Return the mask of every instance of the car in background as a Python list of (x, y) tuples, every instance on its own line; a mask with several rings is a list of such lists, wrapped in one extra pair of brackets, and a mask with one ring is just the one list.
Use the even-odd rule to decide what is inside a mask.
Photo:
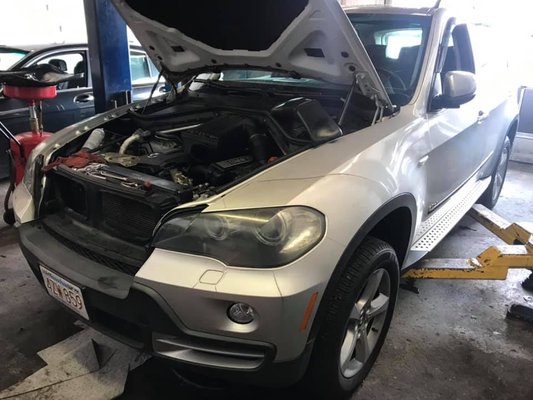
[[(49, 45), (29, 46), (18, 48), (0, 46), (0, 70), (16, 70), (38, 64), (51, 64), (63, 71), (73, 74), (82, 74), (81, 78), (58, 85), (58, 94), (56, 98), (43, 103), (44, 127), (46, 131), (55, 132), (65, 127), (95, 115), (95, 109), (90, 69), (88, 44), (69, 44), (67, 45)], [(140, 46), (130, 46), (130, 63), (132, 79), (132, 100), (137, 101), (147, 99), (159, 75), (159, 71)], [(28, 119), (28, 109), (25, 101), (3, 97), (0, 89), (0, 119), (14, 135), (29, 130)], [(6, 153), (8, 146), (7, 141), (0, 138), (0, 179), (8, 176), (8, 159)], [(166, 87), (162, 83), (156, 95), (164, 93)]]
[(514, 147), (514, 151), (512, 155), (511, 160), (519, 162), (529, 163), (533, 163), (533, 116), (530, 111), (533, 106), (533, 89), (527, 86), (520, 95), (521, 102), (520, 121), (516, 138), (516, 143)]
[(29, 51), (18, 48), (4, 46), (0, 46), (0, 71), (8, 70), (15, 64), (27, 55)]

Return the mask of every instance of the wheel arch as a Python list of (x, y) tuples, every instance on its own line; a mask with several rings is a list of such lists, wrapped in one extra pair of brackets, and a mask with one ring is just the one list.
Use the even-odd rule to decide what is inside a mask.
[(517, 116), (511, 123), (508, 129), (506, 136), (509, 137), (510, 140), (512, 145), (513, 145), (518, 131), (519, 122), (519, 118)]
[(414, 235), (417, 216), (417, 210), (416, 201), (413, 195), (408, 193), (404, 193), (395, 197), (383, 205), (369, 217), (360, 229), (355, 234), (344, 251), (336, 266), (330, 278), (320, 303), (310, 331), (309, 340), (314, 340), (319, 331), (321, 325), (327, 309), (324, 305), (328, 303), (327, 299), (332, 296), (345, 267), (365, 238), (369, 236), (373, 236), (387, 242), (394, 248), (397, 253), (400, 266), (402, 266), (406, 258), (409, 246)]

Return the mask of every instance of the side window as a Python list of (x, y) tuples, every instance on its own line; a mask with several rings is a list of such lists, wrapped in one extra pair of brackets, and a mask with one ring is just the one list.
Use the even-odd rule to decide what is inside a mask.
[(148, 57), (144, 54), (135, 53), (131, 53), (130, 57), (130, 61), (131, 75), (132, 84), (140, 84), (153, 82), (154, 80), (151, 73)]
[(50, 64), (61, 70), (70, 74), (75, 74), (79, 75), (75, 80), (59, 84), (57, 89), (61, 90), (87, 87), (87, 68), (85, 52), (64, 52), (48, 56), (38, 61), (37, 64), (41, 65), (44, 64)]
[[(434, 83), (431, 90), (430, 98), (435, 99), (442, 94), (443, 89), (442, 84), (447, 73), (453, 71), (462, 71), (476, 73), (476, 68), (473, 55), (471, 42), (468, 28), (466, 24), (454, 25), (455, 20), (453, 19), (448, 22), (448, 26), (439, 50), (439, 56), (436, 67)], [(430, 101), (430, 108), (434, 105)]]
[(443, 78), (447, 72), (454, 71), (462, 71), (475, 73), (475, 66), (472, 51), (472, 47), (468, 30), (467, 25), (458, 25), (453, 28), (446, 52), (445, 59), (441, 73)]

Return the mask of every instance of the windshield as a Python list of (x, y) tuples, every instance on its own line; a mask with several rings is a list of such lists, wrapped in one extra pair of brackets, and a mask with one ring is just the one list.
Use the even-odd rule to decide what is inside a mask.
[(7, 70), (10, 68), (25, 56), (28, 53), (20, 50), (6, 49), (0, 49), (0, 70)]
[[(349, 13), (348, 17), (357, 32), (385, 87), (394, 105), (402, 106), (410, 102), (416, 89), (422, 66), (430, 27), (430, 17), (424, 16), (362, 13), (357, 15)], [(240, 82), (254, 84), (282, 85), (315, 88), (338, 88), (340, 87), (320, 80), (305, 78), (300, 78), (289, 73), (278, 71), (274, 72), (247, 69), (243, 70), (226, 70), (217, 74), (206, 74), (198, 77), (225, 82)]]
[(242, 81), (252, 83), (264, 83), (284, 85), (293, 85), (315, 87), (325, 87), (331, 84), (326, 83), (326, 82), (314, 79), (297, 77), (285, 72), (275, 72), (260, 70), (251, 70), (249, 69), (245, 70), (226, 70), (220, 73), (219, 81)]
[(384, 85), (393, 103), (400, 105), (406, 105), (413, 96), (417, 86), (421, 70), (428, 38), (430, 25), (430, 17), (422, 16), (382, 14), (368, 14), (348, 14), (349, 19), (356, 30)]

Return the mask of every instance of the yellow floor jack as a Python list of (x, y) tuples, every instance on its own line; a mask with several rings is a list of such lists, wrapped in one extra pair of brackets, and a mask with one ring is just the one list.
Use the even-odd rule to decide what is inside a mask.
[[(416, 264), (402, 276), (408, 283), (418, 279), (450, 279), (473, 280), (506, 280), (510, 269), (526, 269), (533, 270), (533, 223), (510, 223), (492, 211), (481, 205), (476, 205), (469, 211), (469, 215), (491, 232), (504, 241), (506, 245), (490, 247), (475, 258), (467, 259), (429, 259), (423, 260)], [(533, 309), (522, 305), (515, 304), (510, 307), (507, 313), (507, 318), (519, 319), (533, 323)], [(529, 291), (533, 291), (533, 271), (531, 276), (523, 282), (522, 286)]]

